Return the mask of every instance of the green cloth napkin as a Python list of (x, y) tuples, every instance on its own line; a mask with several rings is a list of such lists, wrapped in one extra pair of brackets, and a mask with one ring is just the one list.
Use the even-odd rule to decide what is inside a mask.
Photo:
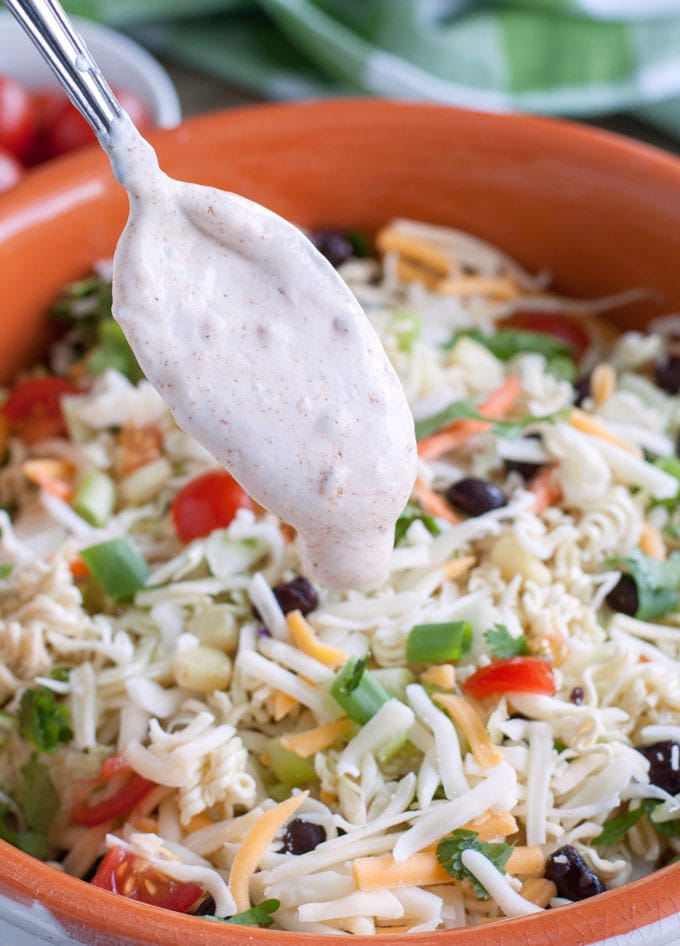
[(266, 98), (281, 99), (356, 94), (441, 102), (497, 111), (517, 110), (581, 117), (601, 116), (613, 112), (630, 111), (680, 137), (680, 0), (384, 0), (70, 0), (68, 10), (129, 29), (155, 51), (191, 65)]

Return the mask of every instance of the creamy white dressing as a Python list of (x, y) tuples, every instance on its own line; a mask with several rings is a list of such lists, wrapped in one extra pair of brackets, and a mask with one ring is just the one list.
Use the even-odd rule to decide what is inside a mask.
[(207, 448), (255, 500), (297, 529), (303, 567), (307, 576), (333, 588), (370, 588), (385, 575), (393, 544), (394, 524), (409, 497), (416, 473), (416, 449), (413, 419), (401, 386), (367, 317), (341, 278), (296, 226), (243, 197), (212, 188), (175, 181), (160, 171), (155, 153), (125, 115), (114, 123), (109, 145), (115, 176), (130, 194), (130, 215), (114, 257), (114, 313), (144, 371), (168, 405), (179, 425)]

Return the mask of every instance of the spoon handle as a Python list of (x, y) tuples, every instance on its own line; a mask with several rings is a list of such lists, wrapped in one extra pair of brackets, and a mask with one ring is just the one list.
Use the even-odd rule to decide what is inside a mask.
[(90, 124), (98, 138), (102, 141), (108, 137), (112, 123), (121, 113), (121, 107), (83, 41), (57, 0), (5, 0), (7, 6), (19, 22), (50, 67), (74, 104)]

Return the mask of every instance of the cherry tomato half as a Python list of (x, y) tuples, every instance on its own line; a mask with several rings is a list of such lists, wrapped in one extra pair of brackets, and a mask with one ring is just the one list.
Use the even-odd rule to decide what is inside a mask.
[(72, 383), (62, 378), (53, 376), (28, 377), (16, 383), (3, 407), (3, 411), (9, 423), (10, 431), (21, 436), (27, 443), (33, 443), (46, 438), (59, 436), (66, 433), (66, 426), (61, 407), (61, 399), (64, 395), (77, 393), (79, 389)]
[(134, 900), (177, 912), (187, 912), (204, 894), (204, 889), (194, 883), (178, 881), (165, 875), (146, 859), (133, 854), (121, 847), (113, 847), (102, 860), (91, 882), (93, 885)]
[(556, 686), (552, 669), (549, 663), (541, 658), (517, 656), (498, 660), (479, 669), (461, 685), (461, 689), (472, 696), (479, 698), (507, 692), (521, 692), (550, 695), (555, 694)]
[(234, 478), (224, 470), (210, 470), (187, 483), (174, 499), (172, 506), (172, 515), (177, 535), (182, 543), (186, 544), (197, 538), (207, 536), (215, 529), (224, 528), (229, 525), (240, 508), (253, 509), (253, 503), (251, 499)]
[[(44, 138), (44, 153), (49, 159), (95, 142), (95, 136), (89, 125), (67, 98), (63, 97), (58, 108), (47, 111)], [(122, 106), (129, 114), (136, 127), (142, 131), (151, 126), (151, 117), (149, 111), (139, 97), (133, 93), (123, 89), (114, 89)]]
[(519, 311), (499, 323), (499, 327), (516, 329), (550, 335), (559, 339), (564, 342), (572, 348), (574, 359), (578, 362), (591, 345), (591, 337), (583, 324), (576, 319), (567, 315), (553, 312), (527, 311)]
[(24, 176), (24, 169), (20, 162), (8, 151), (0, 147), (0, 192), (8, 189), (16, 184)]
[[(69, 816), (70, 822), (74, 824), (92, 826), (129, 813), (155, 786), (154, 782), (144, 778), (133, 771), (120, 753), (106, 759), (103, 763), (98, 778), (81, 781), (79, 786), (84, 795), (90, 796), (98, 789), (104, 790), (104, 796), (100, 801), (82, 800), (72, 806)], [(114, 778), (118, 780), (117, 788), (110, 784)]]
[(20, 83), (8, 76), (0, 76), (0, 147), (10, 152), (16, 157), (23, 158), (30, 145), (35, 126), (35, 114), (30, 94)]

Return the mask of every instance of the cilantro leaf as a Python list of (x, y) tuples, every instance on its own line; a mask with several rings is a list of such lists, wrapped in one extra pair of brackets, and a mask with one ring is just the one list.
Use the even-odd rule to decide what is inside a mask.
[(397, 341), (399, 350), (406, 353), (411, 353), (415, 341), (419, 338), (422, 327), (422, 320), (420, 314), (411, 310), (402, 309), (393, 312), (392, 319), (394, 323)]
[(21, 698), (18, 716), (20, 734), (31, 742), (42, 752), (48, 753), (54, 751), (60, 742), (68, 742), (74, 737), (69, 725), (69, 712), (67, 707), (57, 703), (53, 692), (44, 687), (25, 690)]
[(666, 561), (660, 561), (645, 554), (642, 550), (635, 548), (627, 556), (610, 560), (607, 564), (616, 566), (630, 575), (635, 582), (638, 598), (638, 608), (634, 617), (643, 620), (649, 620), (666, 615), (678, 609), (680, 605), (680, 552), (674, 551)]
[(498, 623), (484, 632), (484, 637), (488, 645), (492, 655), (499, 658), (506, 658), (524, 655), (528, 652), (526, 635), (513, 636), (505, 625)]
[(270, 927), (273, 922), (273, 915), (280, 906), (280, 901), (277, 899), (268, 899), (244, 912), (240, 913), (228, 918), (210, 917), (206, 917), (220, 922), (248, 926)]
[(460, 881), (467, 879), (471, 881), (473, 889), (479, 899), (488, 899), (488, 892), (472, 873), (466, 869), (462, 862), (462, 853), (466, 850), (475, 850), (483, 854), (500, 872), (505, 873), (505, 865), (514, 847), (504, 843), (481, 842), (476, 832), (464, 829), (457, 829), (438, 843), (436, 851), (438, 861), (448, 874)]
[(641, 805), (638, 808), (627, 811), (604, 822), (602, 832), (591, 841), (593, 845), (611, 846), (620, 843), (629, 831), (642, 817), (646, 816), (647, 812), (645, 806)]
[(12, 824), (13, 818), (8, 804), (0, 804), (0, 839), (34, 857), (40, 860), (46, 860), (50, 855), (50, 849), (45, 835), (40, 833), (28, 830), (17, 830)]
[(657, 506), (661, 505), (669, 509), (675, 508), (680, 501), (680, 459), (676, 457), (658, 457), (653, 461), (653, 465), (665, 472), (675, 477), (678, 481), (678, 488), (675, 496), (668, 499), (658, 500), (652, 500), (652, 505)]
[(2, 564), (0, 567), (0, 581), (10, 576), (13, 569), (13, 564)]
[(482, 345), (500, 360), (507, 361), (519, 354), (528, 353), (536, 353), (541, 354), (548, 360), (558, 356), (573, 356), (573, 348), (563, 340), (545, 333), (534, 332), (525, 330), (507, 329), (500, 328), (489, 334), (483, 332), (479, 329), (472, 329), (456, 332), (450, 341), (446, 344), (446, 348), (454, 347), (460, 338), (468, 337)]
[(112, 368), (118, 371), (134, 383), (140, 381), (144, 376), (130, 347), (119, 325), (111, 318), (102, 319), (98, 326), (98, 343), (92, 350), (87, 358), (87, 367), (89, 372), (93, 374), (103, 374), (107, 369)]
[(564, 408), (550, 414), (538, 416), (526, 415), (513, 420), (497, 419), (491, 419), (479, 413), (471, 399), (468, 398), (453, 402), (437, 413), (428, 417), (415, 421), (415, 427), (416, 437), (418, 441), (425, 439), (437, 432), (455, 420), (468, 419), (487, 421), (498, 434), (508, 437), (519, 436), (529, 425), (541, 423), (553, 423), (566, 417), (569, 413), (570, 408)]
[(405, 534), (412, 523), (417, 520), (421, 520), (429, 532), (434, 536), (440, 534), (440, 529), (433, 517), (425, 513), (416, 506), (412, 504), (407, 504), (395, 525), (395, 546)]
[(55, 815), (59, 808), (59, 799), (48, 770), (35, 753), (27, 764), (20, 769), (23, 780), (16, 799), (21, 808), (28, 826), (34, 831), (42, 834), (46, 834)]

